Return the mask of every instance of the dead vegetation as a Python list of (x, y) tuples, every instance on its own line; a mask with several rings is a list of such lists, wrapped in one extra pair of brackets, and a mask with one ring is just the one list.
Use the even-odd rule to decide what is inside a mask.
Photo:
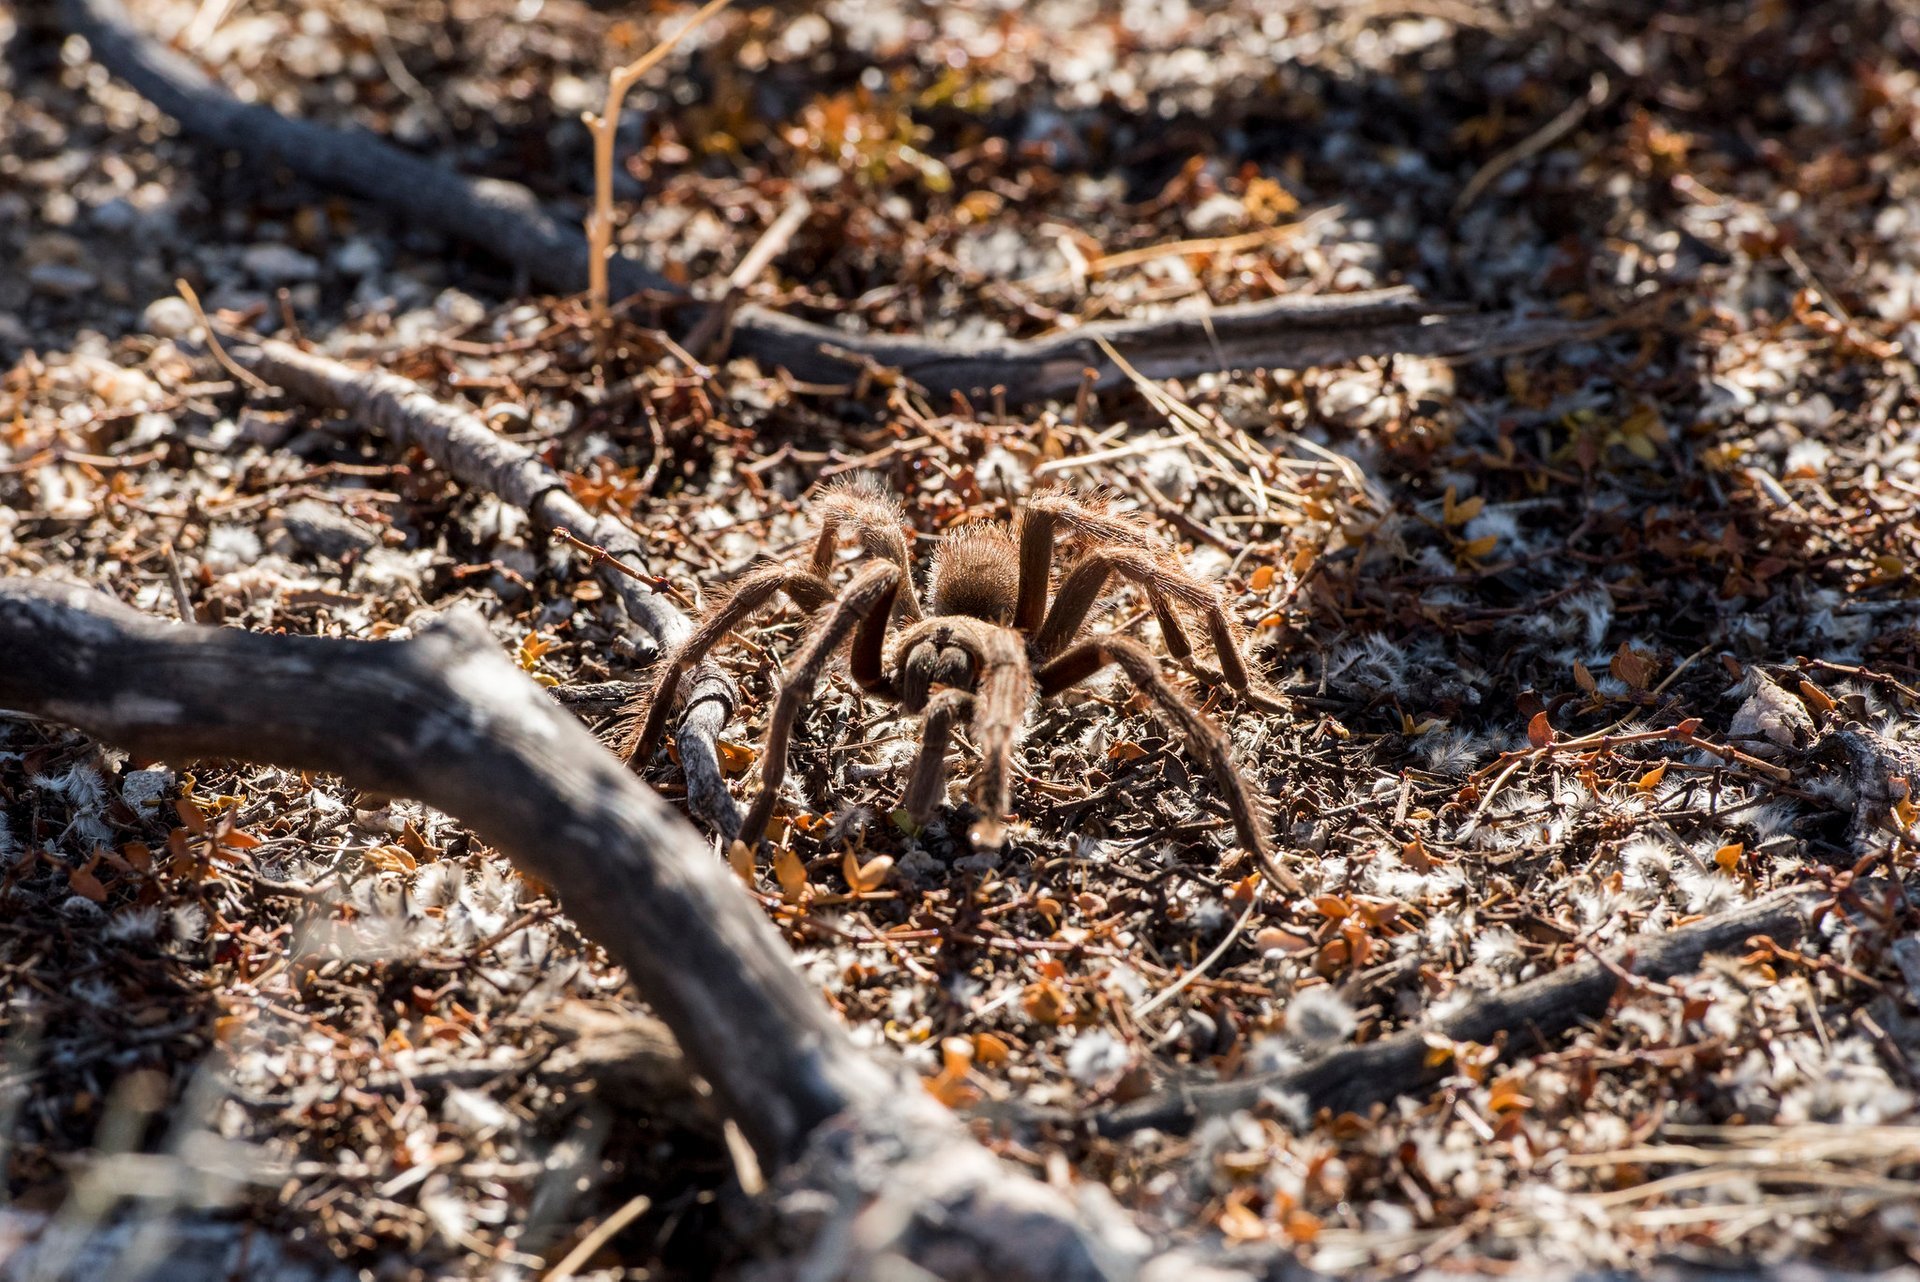
[[(735, 870), (856, 1039), (903, 1062), (1036, 1180), (1108, 1191), (1148, 1231), (1231, 1246), (1248, 1268), (1384, 1272), (1808, 1260), (1887, 1267), (1918, 1251), (1920, 955), (1911, 919), (1920, 674), (1920, 430), (1915, 377), (1920, 28), (1890, 5), (1299, 8), (1075, 4), (1008, 12), (854, 4), (716, 15), (640, 86), (620, 120), (622, 241), (606, 330), (583, 298), (532, 292), (569, 263), (583, 288), (594, 147), (577, 114), (687, 12), (631, 18), (577, 5), (141, 5), (138, 24), (286, 118), (380, 133), (450, 172), (514, 182), (566, 210), (565, 239), (517, 259), (484, 218), (423, 225), (343, 160), (341, 192), (229, 165), (192, 122), (179, 136), (38, 9), (14, 19), (0, 93), (0, 243), (24, 268), (0, 283), (0, 558), (9, 573), (90, 583), (148, 614), (296, 635), (399, 639), (464, 603), (525, 671), (608, 735), (683, 627), (762, 559), (806, 556), (821, 485), (880, 475), (924, 539), (999, 520), (1061, 483), (1100, 488), (1214, 584), (1290, 714), (1189, 697), (1223, 727), (1300, 894), (1222, 866), (1234, 829), (1205, 765), (1121, 682), (1038, 707), (1013, 757), (1008, 838), (996, 852), (969, 842), (962, 804), (900, 822), (917, 727), (833, 672), (797, 717), (767, 858)], [(124, 1201), (155, 1224), (222, 1208), (289, 1248), (396, 1276), (581, 1268), (691, 1276), (777, 1267), (795, 1220), (682, 1088), (628, 1093), (589, 1048), (637, 1011), (630, 986), (547, 891), (437, 811), (282, 769), (132, 759), (46, 721), (0, 720), (8, 1238), (84, 1241)], [(808, 618), (783, 606), (736, 630), (676, 714), (677, 753), (648, 777), (717, 832), (757, 785), (758, 747)], [(411, 380), (526, 485), (468, 472), (394, 420), (318, 392), (329, 359)], [(198, 356), (168, 293), (178, 274), (233, 326), (314, 347), (235, 350), (284, 395), (248, 392)], [(1534, 1014), (1472, 1018), (1553, 975), (1584, 982), (1558, 1028)], [(1196, 303), (1288, 311), (1290, 367), (1272, 336), (1178, 318)], [(1410, 286), (1340, 314), (1368, 343), (1315, 337), (1310, 300)], [(1164, 637), (1148, 594), (1119, 589), (1113, 630)], [(556, 524), (647, 567), (640, 585), (551, 535)], [(998, 397), (941, 362), (986, 350), (1008, 375)], [(1653, 955), (1703, 922), (1734, 933), (1667, 966)], [(1515, 351), (1529, 324), (1567, 342)]]

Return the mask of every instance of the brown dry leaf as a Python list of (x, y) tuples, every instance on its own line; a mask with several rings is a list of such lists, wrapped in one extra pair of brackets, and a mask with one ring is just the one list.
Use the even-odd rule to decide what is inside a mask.
[(410, 872), (418, 867), (417, 861), (404, 847), (394, 844), (387, 844), (367, 850), (363, 855), (363, 861), (368, 867), (385, 872)]
[(843, 861), (843, 872), (850, 888), (856, 893), (867, 893), (879, 889), (894, 866), (893, 857), (883, 855), (878, 856), (862, 864), (854, 852), (850, 850), (845, 853)]
[(1106, 755), (1109, 760), (1124, 762), (1132, 761), (1147, 755), (1147, 750), (1134, 741), (1121, 741), (1112, 745), (1108, 750)]
[(1217, 1223), (1222, 1233), (1230, 1239), (1237, 1241), (1255, 1241), (1265, 1239), (1269, 1234), (1269, 1227), (1259, 1214), (1250, 1209), (1244, 1202), (1235, 1198), (1228, 1201), (1223, 1207)]
[(409, 820), (405, 825), (398, 843), (421, 862), (429, 862), (438, 858), (443, 852), (425, 839), (413, 822)]
[(799, 903), (808, 891), (808, 878), (806, 869), (803, 863), (791, 848), (783, 848), (776, 854), (773, 864), (773, 869), (784, 898), (791, 903)]
[(1002, 1038), (990, 1032), (982, 1032), (973, 1036), (974, 1057), (976, 1062), (982, 1065), (996, 1065), (1006, 1063), (1010, 1057), (1010, 1047)]
[(743, 841), (736, 839), (728, 846), (728, 864), (742, 883), (750, 888), (755, 885), (755, 862), (752, 849)]
[(1022, 991), (1021, 1000), (1022, 1006), (1029, 1017), (1044, 1025), (1055, 1026), (1063, 1022), (1072, 1007), (1060, 987), (1047, 979), (1029, 985)]
[(1837, 702), (1825, 691), (1810, 681), (1803, 678), (1799, 683), (1798, 689), (1804, 700), (1817, 711), (1823, 713), (1832, 712), (1837, 706)]
[(1546, 712), (1542, 711), (1535, 714), (1528, 722), (1527, 735), (1530, 745), (1536, 749), (1546, 748), (1554, 742), (1555, 736)]
[(1576, 662), (1573, 667), (1573, 676), (1576, 686), (1584, 692), (1590, 694), (1594, 693), (1597, 688), (1597, 683), (1590, 671), (1583, 663)]
[(206, 813), (198, 804), (187, 798), (176, 799), (173, 804), (180, 821), (190, 833), (197, 836), (206, 834), (208, 826)]
[(1630, 688), (1637, 691), (1646, 689), (1654, 668), (1654, 661), (1650, 656), (1634, 650), (1628, 643), (1622, 642), (1609, 664), (1610, 673)]
[(73, 893), (96, 903), (104, 903), (108, 892), (93, 871), (100, 861), (103, 852), (97, 848), (94, 853), (83, 866), (68, 870), (69, 886)]
[(1254, 943), (1261, 952), (1278, 952), (1291, 955), (1308, 951), (1313, 947), (1313, 940), (1308, 936), (1276, 927), (1266, 927), (1256, 933)]

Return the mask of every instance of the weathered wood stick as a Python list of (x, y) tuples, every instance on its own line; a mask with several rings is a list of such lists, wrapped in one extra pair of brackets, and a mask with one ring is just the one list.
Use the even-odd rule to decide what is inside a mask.
[(890, 1263), (907, 1258), (935, 1276), (1085, 1282), (1217, 1277), (1175, 1253), (1164, 1253), (1107, 1198), (1068, 1195), (997, 1161), (905, 1071), (867, 1056), (798, 974), (781, 940), (696, 832), (503, 655), (476, 618), (452, 614), (403, 642), (361, 642), (160, 623), (83, 587), (0, 578), (0, 707), (74, 725), (104, 740), (159, 758), (229, 757), (338, 774), (352, 784), (427, 802), (456, 817), (556, 892), (568, 912), (626, 971), (772, 1175), (769, 1207), (775, 1232), (797, 1275), (827, 1279), (891, 1277)]
[(1254, 1107), (1269, 1096), (1300, 1095), (1309, 1110), (1354, 1111), (1416, 1091), (1449, 1072), (1450, 1058), (1431, 1063), (1432, 1036), (1484, 1045), (1506, 1036), (1510, 1050), (1561, 1034), (1584, 1020), (1602, 1017), (1620, 985), (1622, 973), (1655, 981), (1697, 970), (1704, 956), (1736, 949), (1758, 935), (1788, 947), (1807, 933), (1814, 909), (1832, 896), (1821, 888), (1783, 891), (1670, 932), (1640, 937), (1616, 950), (1606, 961), (1591, 956), (1509, 989), (1480, 996), (1442, 1019), (1368, 1043), (1334, 1051), (1293, 1069), (1234, 1081), (1196, 1085), (1150, 1095), (1096, 1116), (1093, 1123), (1100, 1134), (1116, 1136), (1147, 1128), (1183, 1134), (1204, 1119)]
[[(311, 406), (342, 411), (385, 433), (397, 446), (419, 448), (464, 486), (487, 491), (527, 512), (535, 525), (548, 532), (562, 528), (585, 538), (640, 573), (640, 578), (596, 558), (596, 577), (663, 651), (672, 651), (692, 629), (691, 621), (665, 594), (650, 587), (642, 544), (627, 525), (609, 516), (595, 516), (573, 497), (561, 475), (524, 446), (504, 439), (472, 413), (439, 400), (413, 382), (382, 370), (358, 368), (270, 339), (256, 345), (228, 345), (227, 355), (244, 369)], [(716, 665), (704, 664), (691, 675), (686, 715), (676, 738), (692, 807), (730, 840), (739, 828), (739, 812), (728, 791), (718, 759), (717, 736), (738, 700), (734, 685)]]
[[(620, 298), (648, 292), (675, 300), (674, 330), (682, 338), (713, 329), (731, 334), (729, 351), (814, 384), (847, 384), (875, 365), (899, 371), (944, 405), (952, 392), (981, 397), (998, 389), (1010, 405), (1073, 394), (1091, 367), (1102, 386), (1123, 383), (1127, 377), (1101, 346), (1103, 341), (1149, 378), (1183, 377), (1216, 370), (1313, 367), (1390, 354), (1445, 357), (1492, 356), (1592, 336), (1610, 323), (1510, 314), (1465, 314), (1428, 304), (1404, 287), (1342, 295), (1289, 297), (1180, 315), (1099, 322), (1037, 339), (962, 344), (913, 334), (875, 335), (844, 331), (755, 306), (742, 307), (722, 325), (706, 323), (716, 304), (698, 301), (630, 258), (609, 262), (611, 291)], [(549, 288), (574, 292), (586, 287), (590, 254), (578, 221), (557, 217), (519, 183), (462, 176), (361, 129), (337, 129), (283, 116), (266, 105), (242, 102), (190, 60), (134, 27), (121, 0), (62, 0), (66, 29), (86, 38), (95, 58), (204, 143), (289, 171), (329, 192), (346, 192), (487, 250)]]

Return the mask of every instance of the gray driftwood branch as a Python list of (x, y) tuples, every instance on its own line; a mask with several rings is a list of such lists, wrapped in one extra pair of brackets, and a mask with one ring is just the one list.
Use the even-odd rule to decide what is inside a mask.
[(1147, 1096), (1096, 1116), (1093, 1124), (1103, 1135), (1116, 1136), (1148, 1128), (1183, 1134), (1202, 1120), (1258, 1106), (1263, 1099), (1289, 1095), (1303, 1098), (1309, 1111), (1361, 1111), (1373, 1104), (1415, 1092), (1451, 1071), (1450, 1062), (1431, 1063), (1429, 1038), (1436, 1035), (1457, 1043), (1491, 1044), (1504, 1039), (1509, 1052), (1556, 1037), (1584, 1021), (1602, 1018), (1628, 975), (1655, 982), (1697, 970), (1704, 956), (1738, 949), (1758, 935), (1790, 947), (1807, 933), (1815, 909), (1831, 895), (1815, 887), (1780, 892), (1673, 931), (1642, 936), (1615, 950), (1605, 961), (1590, 956), (1507, 990), (1489, 993), (1432, 1022), (1368, 1043), (1333, 1051), (1294, 1068), (1234, 1081), (1199, 1084)]
[[(441, 401), (408, 379), (376, 369), (358, 369), (279, 341), (231, 347), (228, 354), (245, 369), (310, 406), (341, 411), (384, 432), (397, 446), (419, 448), (465, 487), (486, 491), (519, 508), (544, 532), (563, 527), (607, 550), (627, 566), (652, 579), (640, 541), (624, 522), (590, 513), (569, 491), (562, 476), (526, 447), (503, 439), (472, 413)], [(737, 700), (737, 690), (719, 667), (705, 663), (694, 672), (677, 738), (691, 806), (730, 839), (738, 829), (739, 815), (727, 789), (717, 756), (717, 739)], [(693, 625), (670, 599), (604, 561), (594, 571), (632, 619), (664, 651), (678, 646)]]
[(163, 760), (225, 757), (338, 774), (351, 784), (424, 801), (454, 816), (556, 892), (571, 915), (626, 971), (771, 1175), (769, 1212), (798, 1275), (826, 1279), (896, 1276), (888, 1262), (907, 1259), (937, 1276), (1101, 1282), (1208, 1275), (1156, 1246), (1098, 1191), (1071, 1197), (997, 1161), (907, 1073), (865, 1054), (794, 968), (783, 942), (695, 831), (504, 657), (476, 618), (451, 615), (404, 642), (361, 642), (160, 623), (87, 589), (20, 578), (0, 580), (0, 707), (75, 726), (101, 739)]
[[(1099, 345), (1103, 339), (1149, 378), (1182, 377), (1215, 370), (1313, 367), (1390, 354), (1447, 357), (1490, 356), (1590, 336), (1607, 324), (1510, 314), (1463, 314), (1427, 303), (1405, 288), (1344, 295), (1288, 297), (1191, 314), (1100, 322), (1039, 339), (965, 343), (909, 334), (879, 335), (839, 330), (756, 306), (745, 306), (718, 328), (730, 333), (730, 351), (812, 383), (846, 383), (874, 365), (900, 371), (943, 403), (949, 394), (983, 395), (999, 388), (1009, 403), (1027, 403), (1073, 392), (1091, 367), (1104, 385), (1125, 377)], [(211, 147), (237, 152), (266, 167), (288, 170), (325, 191), (348, 193), (488, 251), (550, 289), (572, 292), (585, 288), (589, 248), (577, 220), (557, 216), (519, 183), (463, 176), (360, 128), (337, 129), (283, 116), (266, 105), (242, 102), (194, 63), (133, 26), (121, 0), (61, 0), (65, 27), (87, 40), (95, 59), (178, 122), (188, 135)], [(673, 324), (681, 336), (716, 330), (707, 314), (718, 304), (698, 301), (633, 260), (617, 256), (610, 265), (610, 286), (617, 295), (653, 294), (675, 302)]]

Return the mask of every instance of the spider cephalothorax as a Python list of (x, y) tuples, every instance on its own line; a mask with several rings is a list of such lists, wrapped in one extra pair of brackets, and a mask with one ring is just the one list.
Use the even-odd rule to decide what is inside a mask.
[[(924, 824), (945, 798), (945, 758), (956, 726), (965, 720), (982, 759), (970, 791), (982, 815), (971, 835), (982, 845), (999, 846), (1010, 806), (1013, 744), (1035, 693), (1048, 698), (1116, 665), (1203, 759), (1231, 814), (1238, 837), (1277, 883), (1291, 887), (1295, 881), (1274, 865), (1255, 796), (1232, 761), (1224, 733), (1175, 689), (1152, 651), (1129, 636), (1084, 631), (1111, 578), (1130, 580), (1144, 592), (1172, 658), (1190, 661), (1189, 619), (1205, 627), (1224, 682), (1257, 707), (1275, 708), (1278, 700), (1256, 687), (1240, 651), (1240, 634), (1215, 589), (1180, 568), (1178, 553), (1136, 523), (1070, 491), (1050, 491), (1030, 496), (1013, 527), (994, 521), (963, 526), (942, 537), (933, 555), (925, 606), (915, 586), (901, 507), (873, 483), (858, 482), (830, 489), (819, 499), (820, 529), (808, 562), (758, 566), (703, 617), (687, 640), (662, 666), (628, 746), (629, 757), (644, 761), (658, 745), (682, 678), (729, 631), (782, 592), (816, 619), (776, 699), (762, 759), (762, 785), (743, 822), (741, 837), (752, 845), (762, 838), (784, 777), (791, 731), (834, 654), (851, 638), (851, 674), (862, 690), (923, 716), (923, 736), (902, 803), (912, 821)], [(827, 580), (842, 542), (850, 534), (866, 559), (842, 588)], [(1069, 556), (1055, 586), (1054, 558), (1063, 535)]]

